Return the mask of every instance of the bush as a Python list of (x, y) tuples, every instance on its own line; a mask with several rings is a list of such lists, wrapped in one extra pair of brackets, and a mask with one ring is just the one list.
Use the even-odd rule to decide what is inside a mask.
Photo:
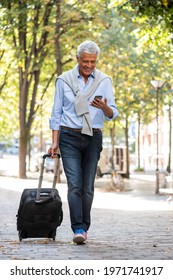
[(135, 169), (135, 172), (144, 172), (144, 168), (138, 167)]

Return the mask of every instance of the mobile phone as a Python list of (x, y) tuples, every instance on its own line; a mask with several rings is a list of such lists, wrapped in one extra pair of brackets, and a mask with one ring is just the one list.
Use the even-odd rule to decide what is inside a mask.
[(102, 96), (100, 95), (98, 95), (93, 98), (95, 99), (102, 99)]

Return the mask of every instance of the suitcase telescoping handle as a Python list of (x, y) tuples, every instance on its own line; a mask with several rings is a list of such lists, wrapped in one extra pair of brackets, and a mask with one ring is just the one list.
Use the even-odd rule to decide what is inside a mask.
[(40, 195), (43, 178), (44, 168), (46, 158), (49, 157), (49, 158), (52, 157), (52, 155), (50, 154), (44, 154), (42, 158), (41, 168), (40, 173), (38, 187), (36, 195), (36, 199), (35, 202), (38, 203), (42, 203), (47, 202), (53, 198), (54, 198), (54, 192), (56, 185), (58, 173), (58, 169), (60, 165), (60, 155), (59, 153), (55, 153), (53, 156), (55, 158), (57, 158), (57, 163), (55, 167), (54, 177), (53, 179), (52, 190), (50, 196), (46, 198), (42, 199), (40, 199)]

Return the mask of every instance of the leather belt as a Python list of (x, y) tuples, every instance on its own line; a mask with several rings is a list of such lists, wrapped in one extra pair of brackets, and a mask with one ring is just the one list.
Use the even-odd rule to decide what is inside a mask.
[[(71, 131), (77, 132), (81, 132), (82, 130), (83, 129), (74, 128), (63, 126), (61, 126), (61, 128)], [(92, 128), (93, 132), (97, 132), (102, 130), (98, 128)]]

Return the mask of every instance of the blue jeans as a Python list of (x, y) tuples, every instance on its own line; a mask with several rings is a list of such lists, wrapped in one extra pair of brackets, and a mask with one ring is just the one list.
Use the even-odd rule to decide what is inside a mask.
[(76, 229), (81, 228), (86, 231), (90, 228), (91, 220), (90, 214), (94, 195), (94, 183), (98, 161), (100, 157), (100, 153), (102, 149), (102, 132), (100, 131), (93, 132), (93, 136), (84, 135), (79, 132), (70, 131), (61, 127), (59, 141), (59, 146), (62, 158), (63, 165), (65, 173), (67, 178), (68, 190), (68, 201), (70, 213), (71, 227), (74, 232)]

